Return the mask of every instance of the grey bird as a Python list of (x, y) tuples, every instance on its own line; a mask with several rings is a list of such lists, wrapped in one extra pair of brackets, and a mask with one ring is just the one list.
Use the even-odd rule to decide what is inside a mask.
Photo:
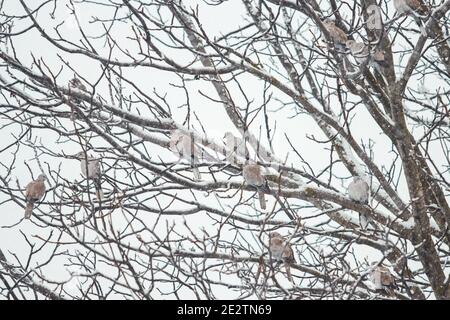
[(377, 291), (384, 291), (388, 293), (392, 296), (396, 295), (395, 294), (394, 290), (398, 288), (396, 282), (395, 278), (387, 267), (383, 266), (377, 266), (375, 262), (372, 265), (373, 270), (370, 273), (370, 279), (374, 286)]
[(414, 19), (416, 23), (421, 29), (422, 33), (424, 33), (423, 27), (423, 23), (421, 19), (427, 16), (429, 12), (429, 8), (420, 0), (394, 0), (394, 5), (399, 15), (405, 14), (410, 16)]
[[(80, 79), (75, 76), (69, 82), (68, 87), (71, 92), (79, 90), (84, 92), (87, 93), (87, 91), (86, 86), (82, 83)], [(71, 109), (71, 113), (70, 118), (73, 122), (76, 118), (76, 113), (72, 106)], [(77, 98), (71, 98), (71, 101), (76, 104), (79, 105), (81, 102), (81, 100)]]
[(364, 43), (355, 41), (353, 40), (347, 40), (345, 45), (349, 48), (352, 55), (355, 59), (358, 64), (362, 64), (370, 58), (370, 53), (368, 48)]
[(330, 19), (326, 19), (323, 23), (325, 27), (330, 35), (331, 39), (336, 47), (336, 48), (341, 49), (345, 49), (348, 38), (347, 34), (343, 30), (336, 26), (335, 21), (334, 21)]
[(288, 278), (291, 282), (293, 279), (290, 270), (290, 265), (296, 262), (293, 250), (291, 246), (282, 235), (277, 232), (273, 232), (269, 234), (270, 241), (269, 242), (269, 249), (271, 256), (272, 260), (282, 261), (284, 264)]
[[(361, 177), (355, 176), (351, 182), (348, 187), (348, 194), (351, 199), (356, 202), (363, 204), (368, 205), (368, 202), (370, 193), (370, 189), (368, 184)], [(364, 214), (359, 214), (360, 225), (362, 229), (366, 229), (371, 219)]]
[(265, 195), (262, 189), (264, 188), (266, 181), (262, 173), (262, 167), (256, 164), (247, 164), (243, 166), (243, 176), (246, 183), (256, 188), (258, 192), (258, 196), (261, 209), (266, 209), (266, 204)]
[(24, 215), (25, 219), (29, 219), (32, 215), (34, 207), (34, 204), (38, 201), (42, 199), (46, 191), (45, 181), (48, 180), (44, 174), (40, 174), (37, 179), (29, 183), (26, 187), (26, 194), (25, 192), (26, 204), (25, 213)]
[(80, 161), (80, 166), (82, 175), (86, 178), (92, 180), (96, 191), (97, 199), (103, 199), (103, 191), (101, 185), (101, 177), (102, 173), (101, 166), (101, 160), (93, 157), (88, 154), (86, 159), (86, 153), (83, 151), (79, 151), (74, 157)]
[(190, 162), (190, 163), (195, 180), (201, 180), (201, 175), (199, 170), (197, 166), (198, 161), (198, 150), (195, 144), (193, 137), (189, 134), (186, 133), (179, 129), (175, 129), (171, 134), (170, 141), (170, 149), (181, 158)]

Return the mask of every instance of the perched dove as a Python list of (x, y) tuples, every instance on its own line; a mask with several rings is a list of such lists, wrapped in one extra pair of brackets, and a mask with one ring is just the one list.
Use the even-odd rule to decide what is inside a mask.
[(383, 290), (390, 293), (391, 295), (393, 294), (393, 290), (397, 288), (396, 282), (394, 276), (393, 276), (388, 268), (383, 266), (374, 266), (370, 274), (370, 278), (376, 290)]
[(386, 56), (384, 51), (380, 49), (376, 49), (372, 56), (373, 64), (373, 66), (377, 69), (382, 73), (384, 68), (388, 67), (388, 63), (386, 59)]
[(75, 76), (74, 77), (74, 78), (69, 81), (69, 87), (70, 89), (74, 89), (83, 91), (87, 91), (86, 86), (82, 83), (80, 79)]
[(394, 0), (394, 5), (399, 15), (406, 14), (412, 16), (417, 24), (421, 29), (422, 33), (425, 33), (425, 30), (423, 30), (423, 24), (421, 19), (429, 13), (429, 8), (420, 0)]
[(238, 157), (241, 157), (246, 158), (247, 153), (245, 144), (244, 140), (241, 139), (235, 136), (230, 132), (226, 132), (224, 136), (225, 144), (225, 150), (224, 150), (226, 155), (227, 161), (233, 164), (238, 164)]
[[(68, 86), (70, 91), (78, 90), (87, 92), (86, 86), (82, 83), (80, 79), (75, 76), (74, 77), (74, 78), (70, 80)], [(76, 118), (76, 114), (72, 107), (71, 112), (70, 118), (73, 122)], [(76, 104), (80, 104), (81, 102), (82, 101), (76, 98), (71, 98), (71, 101)]]
[(336, 26), (334, 21), (329, 19), (328, 19), (324, 21), (324, 25), (330, 35), (331, 39), (335, 45), (337, 49), (345, 49), (346, 45), (346, 42), (348, 39), (347, 35), (343, 30)]
[(366, 10), (367, 14), (367, 22), (366, 22), (368, 29), (374, 31), (378, 31), (378, 33), (383, 30), (383, 24), (382, 13), (380, 7), (375, 4), (372, 4), (368, 6)]
[(260, 204), (261, 209), (266, 210), (266, 204), (265, 195), (262, 189), (265, 185), (266, 181), (263, 175), (261, 166), (254, 164), (247, 164), (243, 166), (243, 176), (246, 183), (254, 187), (258, 190), (258, 196)]
[(422, 16), (428, 15), (427, 14), (429, 10), (425, 4), (420, 0), (394, 0), (394, 6), (399, 14), (404, 14), (402, 13), (411, 14), (418, 14)]
[(352, 55), (355, 59), (358, 64), (361, 64), (368, 60), (370, 55), (368, 47), (363, 43), (354, 41), (355, 40), (347, 40), (345, 45), (349, 48)]
[(101, 160), (97, 158), (87, 155), (87, 162), (86, 159), (86, 153), (83, 151), (78, 152), (74, 157), (80, 161), (81, 172), (84, 177), (93, 181), (94, 186), (96, 190), (97, 199), (103, 199), (103, 191), (101, 185), (101, 174), (102, 176), (101, 167)]
[(26, 187), (26, 192), (25, 196), (26, 198), (26, 206), (24, 215), (25, 219), (29, 219), (32, 214), (35, 202), (41, 200), (44, 195), (46, 191), (45, 181), (48, 180), (44, 174), (40, 174), (37, 179), (29, 183)]
[(348, 193), (350, 198), (355, 201), (364, 204), (368, 204), (369, 194), (369, 185), (360, 177), (356, 176), (352, 179), (354, 180), (349, 184), (348, 189)]
[(193, 139), (190, 134), (185, 134), (181, 129), (176, 129), (171, 133), (170, 144), (170, 149), (179, 156), (183, 159), (189, 161), (192, 168), (193, 173), (196, 180), (201, 180), (201, 175), (199, 170), (196, 166), (196, 163), (198, 163), (198, 151)]
[(286, 239), (277, 232), (272, 232), (269, 236), (270, 238), (269, 249), (272, 260), (283, 261), (289, 280), (292, 281), (292, 276), (290, 270), (290, 264), (296, 263), (295, 257), (291, 246), (286, 240)]
[[(369, 185), (362, 178), (355, 176), (353, 180), (348, 187), (348, 192), (350, 199), (359, 203), (368, 205), (369, 193)], [(360, 221), (360, 225), (362, 229), (366, 229), (370, 221), (370, 218), (364, 214), (359, 213), (359, 217)]]

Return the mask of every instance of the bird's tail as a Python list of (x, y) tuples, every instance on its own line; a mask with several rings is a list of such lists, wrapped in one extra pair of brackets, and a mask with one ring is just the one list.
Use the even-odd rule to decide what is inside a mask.
[(287, 276), (289, 280), (289, 281), (293, 282), (293, 280), (292, 275), (290, 270), (290, 266), (288, 262), (284, 262), (284, 265), (286, 270)]
[(96, 191), (96, 196), (98, 200), (102, 200), (104, 198), (104, 194), (101, 186), (101, 182), (100, 179), (96, 179), (94, 180), (94, 184)]
[(369, 220), (370, 218), (365, 214), (360, 213), (359, 215), (359, 219), (360, 227), (364, 230), (366, 230), (369, 224), (370, 220)]
[(260, 206), (260, 208), (264, 210), (266, 209), (266, 201), (264, 192), (260, 191), (259, 190), (258, 195)]
[(34, 202), (32, 201), (28, 201), (26, 205), (24, 217), (26, 219), (30, 219), (30, 218), (32, 215), (33, 210), (34, 206)]
[(193, 167), (193, 171), (194, 177), (196, 180), (201, 180), (201, 175), (199, 169), (197, 167)]

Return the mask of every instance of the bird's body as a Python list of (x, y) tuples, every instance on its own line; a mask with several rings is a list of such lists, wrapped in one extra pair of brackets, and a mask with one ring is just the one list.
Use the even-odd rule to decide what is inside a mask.
[(281, 261), (284, 263), (289, 280), (292, 281), (292, 277), (290, 271), (290, 264), (294, 263), (296, 262), (293, 250), (290, 244), (286, 240), (286, 239), (277, 232), (273, 232), (268, 236), (270, 236), (269, 249), (272, 260)]
[(286, 241), (284, 237), (282, 236), (277, 232), (272, 232), (270, 235), (270, 244), (269, 248), (273, 259), (277, 260), (286, 261), (290, 263), (295, 263), (295, 259), (294, 254), (292, 248)]
[(370, 277), (373, 284), (376, 290), (383, 290), (393, 294), (393, 290), (397, 288), (395, 278), (392, 274), (389, 269), (383, 266), (377, 266), (375, 267), (374, 267), (370, 274)]
[[(353, 181), (349, 184), (348, 189), (348, 194), (351, 199), (356, 202), (367, 205), (369, 200), (370, 190), (369, 185), (362, 178), (358, 177), (354, 177)], [(359, 219), (360, 225), (362, 229), (366, 229), (371, 221), (370, 217), (369, 217), (364, 213), (359, 213)]]
[(398, 14), (401, 15), (405, 14), (411, 16), (419, 27), (423, 35), (426, 35), (426, 31), (423, 27), (423, 23), (421, 19), (427, 16), (429, 12), (429, 8), (420, 0), (394, 0), (394, 6), (396, 9)]
[(46, 182), (46, 176), (42, 174), (40, 174), (37, 179), (29, 183), (26, 187), (26, 191), (25, 195), (26, 199), (26, 205), (24, 217), (28, 220), (31, 216), (33, 211), (34, 205), (34, 203), (42, 199), (46, 191), (45, 180)]
[(265, 181), (264, 177), (263, 176), (261, 166), (260, 166), (256, 164), (248, 164), (243, 167), (243, 177), (247, 184), (257, 187), (260, 187), (264, 185)]
[(335, 22), (331, 20), (324, 20), (324, 25), (328, 32), (333, 42), (338, 49), (344, 49), (346, 46), (346, 42), (348, 38), (347, 34), (343, 30), (336, 26)]
[(76, 77), (75, 77), (69, 81), (69, 87), (70, 89), (74, 89), (83, 91), (87, 91), (86, 86), (82, 83), (80, 79)]
[(103, 198), (103, 192), (101, 186), (101, 177), (102, 173), (101, 166), (101, 160), (86, 154), (84, 151), (81, 151), (74, 156), (80, 161), (80, 166), (81, 172), (84, 177), (93, 181), (97, 192), (97, 198), (99, 199)]
[(367, 11), (367, 25), (368, 29), (377, 32), (379, 37), (381, 35), (380, 32), (382, 32), (383, 28), (383, 24), (382, 13), (380, 7), (375, 4), (372, 4), (367, 7), (366, 13)]
[(198, 163), (198, 152), (192, 137), (188, 134), (184, 133), (182, 130), (176, 129), (171, 133), (170, 144), (170, 149), (181, 158), (186, 160), (190, 162), (193, 173), (196, 180), (201, 180), (201, 175), (198, 168), (196, 167), (196, 163)]
[(362, 178), (358, 177), (354, 177), (353, 181), (349, 184), (348, 188), (348, 192), (350, 199), (359, 203), (366, 204), (368, 204), (369, 194), (369, 185)]
[(428, 13), (428, 8), (419, 0), (394, 0), (394, 6), (399, 14), (416, 14), (424, 16)]
[(258, 191), (258, 196), (260, 204), (261, 209), (266, 209), (266, 205), (265, 194), (261, 189), (265, 186), (265, 179), (262, 173), (262, 167), (256, 164), (247, 164), (243, 166), (243, 170), (242, 172), (244, 180), (248, 185), (255, 187)]
[[(82, 91), (87, 92), (86, 86), (82, 83), (80, 79), (75, 76), (75, 77), (70, 80), (68, 86), (70, 91), (72, 92), (78, 90)], [(76, 112), (72, 106), (71, 107), (71, 113), (70, 118), (73, 122), (77, 118), (76, 113)], [(76, 104), (78, 105), (82, 102), (80, 99), (76, 98), (71, 98), (71, 101)]]
[(363, 43), (354, 41), (355, 40), (347, 40), (345, 45), (349, 48), (352, 55), (355, 59), (358, 64), (361, 64), (368, 60), (370, 56), (369, 50), (367, 46)]

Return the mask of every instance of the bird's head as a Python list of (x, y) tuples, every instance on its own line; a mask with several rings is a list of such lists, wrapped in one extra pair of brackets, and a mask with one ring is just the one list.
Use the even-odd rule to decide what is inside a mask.
[(225, 132), (224, 137), (223, 135), (223, 139), (227, 140), (229, 139), (233, 139), (236, 137), (230, 132)]
[(47, 178), (45, 174), (40, 174), (37, 179), (38, 180), (43, 182), (48, 180), (47, 179)]
[(78, 160), (82, 160), (86, 158), (86, 154), (85, 151), (81, 151), (72, 156), (73, 158)]
[(79, 87), (83, 85), (80, 79), (76, 77), (72, 78), (69, 82), (69, 86), (70, 85), (73, 87)]
[(330, 25), (335, 25), (335, 20), (331, 18), (327, 18), (324, 20), (323, 21), (324, 24), (329, 26)]
[(281, 238), (281, 234), (277, 232), (271, 232), (269, 235), (270, 239), (277, 238)]

